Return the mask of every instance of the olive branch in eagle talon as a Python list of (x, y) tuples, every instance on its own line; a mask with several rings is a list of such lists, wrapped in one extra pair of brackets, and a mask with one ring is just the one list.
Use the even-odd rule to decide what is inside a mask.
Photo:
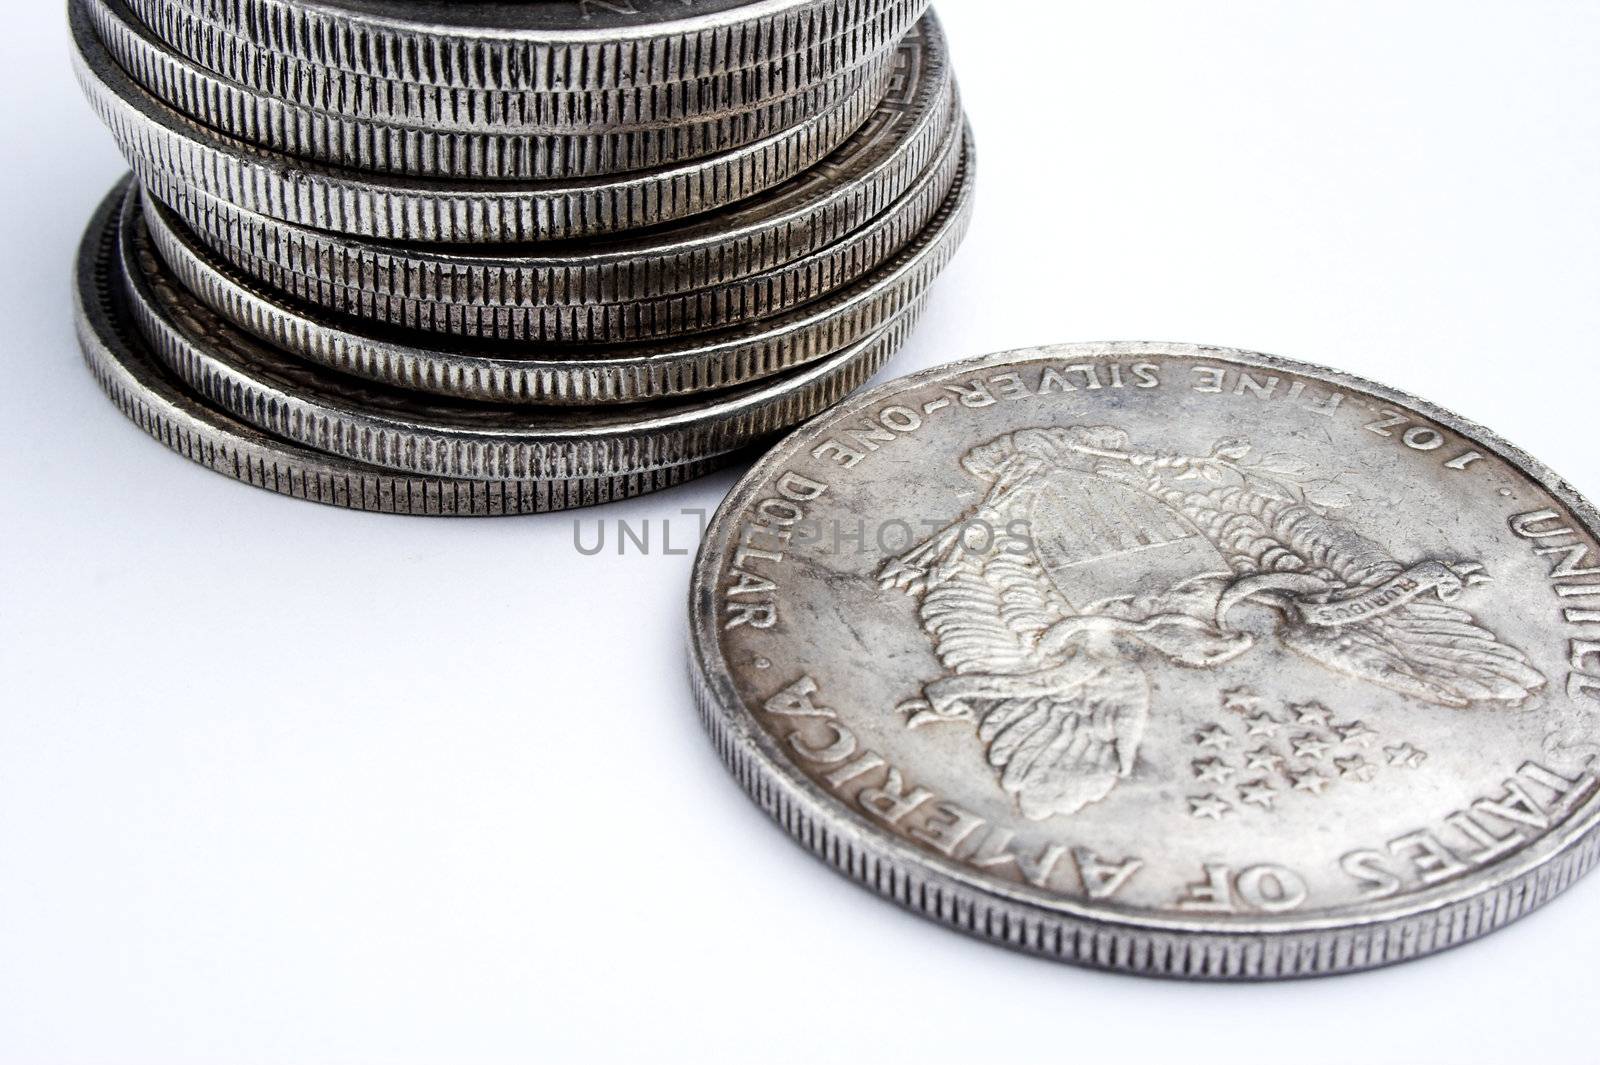
[[(1124, 432), (1111, 426), (1021, 430), (969, 451), (961, 464), (990, 487), (982, 502), (949, 526), (881, 568), (880, 583), (918, 598), (921, 619), (948, 674), (925, 685), (922, 696), (901, 706), (911, 729), (942, 721), (974, 725), (1002, 787), (1032, 820), (1073, 813), (1101, 799), (1134, 770), (1151, 709), (1151, 685), (1143, 661), (1153, 658), (1196, 670), (1216, 667), (1249, 651), (1259, 638), (1236, 623), (1246, 606), (1268, 610), (1270, 633), (1286, 648), (1325, 667), (1439, 706), (1520, 704), (1547, 682), (1525, 657), (1453, 603), (1487, 576), (1476, 562), (1430, 560), (1408, 567), (1317, 505), (1298, 481), (1294, 465), (1270, 457), (1252, 462), (1249, 443), (1225, 439), (1201, 457), (1135, 452)], [(1040, 558), (1031, 522), (1042, 497), (1064, 488), (1153, 502), (1188, 537), (1201, 536), (1217, 550), (1227, 569), (1185, 578), (1163, 592), (1074, 603)], [(970, 536), (979, 523), (990, 535)]]

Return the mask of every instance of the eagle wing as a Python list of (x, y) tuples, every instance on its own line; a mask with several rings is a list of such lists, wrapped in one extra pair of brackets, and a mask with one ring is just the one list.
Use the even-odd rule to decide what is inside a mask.
[(1386, 579), (1401, 569), (1388, 550), (1301, 499), (1284, 494), (1272, 494), (1252, 485), (1233, 485), (1204, 491), (1186, 488), (1160, 490), (1157, 496), (1184, 514), (1219, 551), (1236, 574), (1315, 572), (1327, 574), (1339, 583), (1353, 587)]
[(1479, 624), (1470, 613), (1440, 602), (1415, 600), (1384, 614), (1339, 627), (1304, 625), (1284, 630), (1280, 637), (1290, 649), (1323, 664), (1411, 696), (1453, 708), (1464, 708), (1479, 702), (1519, 704), (1544, 687), (1547, 680), (1520, 651), (1501, 641), (1496, 634)]
[[(1457, 709), (1480, 703), (1520, 704), (1547, 683), (1522, 652), (1507, 644), (1467, 612), (1438, 600), (1416, 599), (1390, 611), (1338, 626), (1292, 625), (1279, 631), (1285, 646), (1328, 667), (1429, 702)], [(1245, 486), (1231, 486), (1210, 491), (1173, 493), (1170, 498), (1188, 511), (1240, 574), (1316, 574), (1329, 594), (1338, 597), (1377, 587), (1402, 572), (1404, 567), (1384, 548), (1302, 500)]]
[[(930, 710), (912, 720), (974, 720), (1002, 787), (1030, 819), (1070, 814), (1105, 797), (1131, 768), (1150, 713), (1148, 685), (1142, 669), (1115, 656), (1096, 656), (1087, 645), (1049, 655), (1041, 652), (1041, 639), (1056, 626), (1075, 620), (1076, 613), (1045, 572), (1031, 542), (1013, 522), (1030, 516), (1038, 485), (1026, 476), (1010, 478), (992, 492), (984, 504), (908, 553), (890, 561), (879, 574), (882, 585), (920, 596), (920, 617), (948, 674), (923, 689)], [(982, 528), (981, 543), (973, 544), (973, 529)]]
[(1053, 624), (1075, 613), (1044, 571), (1029, 539), (1018, 532), (1016, 522), (1027, 518), (1037, 493), (1030, 485), (1005, 490), (908, 553), (890, 561), (879, 574), (881, 585), (920, 595), (920, 617), (945, 667), (955, 673), (1015, 674), (1028, 672), (1040, 666), (1039, 639)]
[(1106, 797), (1121, 778), (1130, 772), (1149, 717), (1150, 693), (1145, 673), (1134, 664), (1117, 661), (1094, 661), (1085, 657), (1073, 663), (1082, 675), (1076, 679), (1061, 678), (1059, 690), (1045, 697), (1004, 699), (993, 704), (979, 722), (979, 737), (988, 744), (987, 759), (997, 772), (1002, 789), (1013, 796), (1023, 816), (1036, 820), (1071, 814)]
[(926, 591), (919, 610), (925, 628), (935, 643), (937, 654), (947, 669), (955, 673), (1020, 673), (1038, 667), (1038, 641), (1051, 625), (1072, 613), (1052, 587), (1033, 554), (1008, 554), (1003, 551), (990, 557), (972, 560)]

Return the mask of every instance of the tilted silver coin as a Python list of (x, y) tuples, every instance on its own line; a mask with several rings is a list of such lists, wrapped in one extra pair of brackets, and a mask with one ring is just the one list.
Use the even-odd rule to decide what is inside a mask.
[(972, 162), (967, 163), (934, 218), (907, 248), (859, 282), (803, 308), (733, 329), (644, 346), (598, 347), (489, 345), (425, 347), (416, 335), (398, 335), (298, 304), (236, 271), (198, 242), (166, 208), (147, 195), (142, 213), (155, 249), (182, 286), (234, 326), (290, 353), (347, 374), (402, 388), (473, 400), (520, 404), (611, 404), (690, 395), (744, 384), (823, 359), (868, 338), (921, 299), (961, 244), (972, 214)]
[(930, 17), (899, 47), (889, 96), (859, 132), (821, 163), (779, 187), (726, 210), (636, 235), (569, 245), (485, 249), (373, 243), (272, 220), (195, 192), (182, 180), (152, 179), (147, 187), (180, 212), (203, 239), (242, 270), (307, 302), (372, 320), (445, 334), (543, 341), (618, 341), (725, 323), (731, 314), (768, 314), (819, 296), (870, 269), (910, 238), (952, 182), (962, 149), (960, 114), (943, 35)]
[[(163, 43), (192, 61), (255, 92), (302, 106), (372, 121), (450, 131), (586, 134), (654, 130), (720, 115), (757, 110), (821, 86), (891, 47), (925, 10), (927, 0), (898, 0), (855, 8), (853, 15), (790, 37), (772, 36), (743, 51), (718, 51), (715, 42), (703, 36), (669, 36), (650, 53), (635, 55), (632, 67), (617, 66), (604, 47), (589, 45), (571, 68), (552, 72), (560, 84), (542, 89), (465, 87), (459, 81), (502, 76), (504, 69), (483, 65), (456, 72), (437, 37), (412, 36), (405, 54), (361, 54), (338, 42), (351, 64), (391, 71), (392, 75), (377, 75), (310, 62), (302, 53), (317, 53), (324, 42), (309, 41), (302, 50), (277, 51), (266, 49), (171, 0), (126, 0), (128, 5)], [(764, 54), (760, 48), (781, 48), (782, 54)], [(426, 71), (405, 69), (421, 60)]]
[(852, 95), (885, 84), (888, 51), (814, 86), (750, 110), (709, 116), (651, 129), (596, 133), (493, 131), (460, 131), (366, 119), (335, 110), (299, 105), (254, 91), (185, 59), (155, 37), (119, 0), (86, 0), (101, 39), (119, 65), (150, 93), (182, 114), (236, 138), (267, 149), (346, 168), (408, 176), (490, 180), (543, 180), (594, 177), (667, 166), (729, 151), (803, 123)]
[(260, 149), (205, 127), (159, 101), (119, 67), (97, 35), (84, 0), (73, 0), (69, 9), (75, 46), (73, 59), (83, 91), (139, 177), (156, 184), (175, 178), (212, 197), (285, 221), (364, 237), (421, 242), (500, 243), (585, 237), (664, 223), (712, 211), (782, 183), (828, 155), (861, 126), (878, 105), (878, 86), (859, 92), (798, 127), (705, 160), (633, 174), (569, 182), (507, 183), (431, 180), (372, 175), (316, 164)]
[(109, 399), (131, 420), (166, 447), (217, 473), (286, 496), (350, 509), (419, 516), (498, 516), (541, 513), (601, 504), (672, 487), (720, 467), (727, 457), (626, 476), (536, 481), (460, 480), (402, 473), (347, 460), (269, 436), (198, 399), (158, 363), (129, 317), (123, 300), (117, 240), (117, 217), (126, 195), (120, 186), (94, 215), (80, 249), (74, 286), (78, 336), (85, 361)]
[[(242, 64), (240, 72), (270, 73), (270, 58), (283, 55), (329, 71), (367, 75), (398, 84), (513, 93), (625, 90), (698, 84), (708, 103), (718, 100), (718, 91), (748, 92), (751, 82), (788, 86), (818, 71), (848, 68), (890, 43), (919, 17), (928, 0), (650, 0), (623, 5), (586, 2), (500, 3), (398, 3), (386, 5), (309, 4), (298, 0), (226, 0), (216, 3), (187, 0), (133, 0), (141, 16), (169, 42), (227, 74), (226, 64)], [(749, 97), (738, 97), (729, 109), (749, 104)]]
[(856, 398), (791, 435), (742, 480), (716, 516), (697, 562), (691, 604), (697, 698), (716, 747), (742, 784), (805, 848), (898, 904), (983, 938), (1069, 962), (1141, 973), (1219, 979), (1300, 976), (1366, 968), (1416, 957), (1483, 935), (1547, 901), (1595, 863), (1600, 813), (1600, 515), (1545, 467), (1484, 430), (1415, 398), (1336, 372), (1256, 354), (1186, 345), (1134, 343), (1037, 348), (917, 373)]
[(898, 350), (922, 309), (920, 299), (858, 343), (803, 368), (732, 392), (663, 404), (577, 411), (469, 403), (388, 388), (324, 370), (237, 330), (184, 289), (162, 263), (142, 226), (136, 193), (129, 195), (123, 218), (120, 247), (130, 312), (157, 358), (203, 398), (260, 429), (313, 448), (372, 465), (441, 477), (503, 481), (615, 477), (690, 464), (726, 455), (794, 425), (838, 402), (865, 382)]

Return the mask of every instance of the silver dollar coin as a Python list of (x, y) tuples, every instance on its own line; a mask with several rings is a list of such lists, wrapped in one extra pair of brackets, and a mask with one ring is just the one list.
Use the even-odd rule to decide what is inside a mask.
[[(216, 256), (244, 274), (309, 305), (386, 326), (489, 342), (586, 345), (664, 341), (765, 319), (827, 299), (885, 265), (933, 225), (963, 176), (972, 154), (967, 130), (959, 125), (949, 131), (935, 161), (889, 206), (841, 239), (770, 270), (688, 291), (618, 300), (607, 275), (637, 286), (655, 277), (674, 289), (682, 275), (663, 276), (645, 253), (634, 258), (621, 247), (592, 247), (558, 261), (552, 255), (513, 261), (418, 245), (376, 245), (347, 242), (328, 234), (260, 219), (210, 200), (180, 193), (172, 201), (184, 224)], [(749, 234), (732, 234), (710, 255), (673, 241), (668, 259), (695, 259), (714, 269), (738, 273), (760, 254), (741, 255), (746, 247), (785, 257), (804, 248), (800, 232), (786, 243), (747, 243)], [(766, 234), (785, 232), (777, 218), (767, 217)], [(700, 227), (708, 233), (724, 215), (718, 213)], [(584, 300), (590, 293), (608, 288), (605, 299)], [(220, 235), (230, 230), (245, 235), (239, 242)], [(285, 262), (307, 266), (310, 272), (284, 267)], [(160, 198), (173, 190), (151, 190)]]
[(143, 228), (137, 194), (130, 194), (123, 214), (120, 247), (128, 307), (151, 349), (172, 372), (208, 401), (266, 432), (358, 462), (432, 476), (500, 481), (555, 480), (624, 476), (704, 461), (734, 452), (810, 418), (859, 388), (899, 349), (922, 310), (921, 297), (861, 341), (803, 368), (733, 391), (657, 405), (616, 407), (603, 410), (541, 409), (463, 402), (388, 388), (330, 372), (239, 331), (188, 292), (164, 266)]
[(271, 219), (191, 189), (182, 179), (150, 178), (146, 187), (179, 212), (204, 241), (246, 273), (305, 301), (358, 317), (431, 332), (515, 340), (594, 342), (639, 339), (766, 314), (815, 298), (871, 269), (910, 238), (947, 193), (961, 160), (963, 131), (945, 41), (930, 17), (897, 48), (890, 92), (862, 129), (821, 163), (778, 187), (726, 210), (637, 234), (565, 245), (471, 248), (366, 241)]
[(253, 486), (290, 497), (349, 509), (416, 516), (478, 517), (534, 514), (596, 505), (669, 488), (719, 468), (733, 455), (628, 475), (540, 480), (457, 479), (404, 473), (349, 460), (273, 437), (199, 399), (164, 368), (144, 341), (123, 300), (117, 218), (126, 196), (126, 182), (107, 198), (90, 223), (79, 252), (74, 287), (77, 333), (85, 362), (111, 402), (143, 431), (171, 450), (212, 471)]
[(701, 713), (719, 751), (742, 785), (809, 850), (881, 895), (961, 930), (1039, 955), (1130, 972), (1213, 979), (1290, 977), (1353, 970), (1414, 958), (1485, 934), (1547, 901), (1595, 863), (1600, 713), (1600, 515), (1544, 466), (1487, 432), (1425, 402), (1343, 374), (1267, 356), (1186, 345), (1137, 343), (1036, 348), (938, 368), (877, 388), (807, 425), (765, 457), (724, 502), (697, 561), (691, 604), (694, 670)]
[[(452, 65), (447, 43), (437, 36), (411, 35), (399, 50), (366, 54), (352, 49), (350, 40), (303, 39), (286, 51), (267, 48), (174, 0), (126, 0), (127, 5), (171, 50), (249, 90), (293, 104), (369, 120), (452, 132), (649, 133), (716, 116), (762, 109), (799, 94), (810, 93), (889, 48), (923, 12), (927, 0), (900, 0), (856, 9), (846, 16), (757, 42), (678, 35), (668, 26), (666, 38), (644, 52), (623, 41), (586, 45), (577, 63), (556, 55), (544, 60), (544, 68), (515, 73), (493, 59)], [(326, 53), (329, 43), (339, 48), (335, 67), (306, 58)], [(508, 76), (526, 87), (504, 88)], [(557, 84), (526, 88), (554, 78)]]
[(398, 84), (513, 93), (652, 89), (698, 83), (708, 103), (724, 91), (747, 91), (751, 82), (787, 86), (817, 71), (847, 68), (892, 41), (919, 17), (928, 0), (630, 0), (627, 4), (585, 2), (469, 3), (308, 4), (300, 0), (133, 0), (142, 17), (174, 45), (226, 72), (225, 64), (245, 62), (245, 70), (272, 71), (268, 58), (282, 55), (328, 71), (368, 75)]
[(156, 98), (119, 66), (97, 34), (85, 0), (72, 0), (73, 60), (81, 88), (137, 175), (155, 185), (175, 179), (211, 197), (284, 221), (359, 236), (390, 240), (459, 243), (504, 243), (585, 237), (665, 223), (712, 211), (783, 183), (833, 152), (870, 117), (882, 96), (882, 85), (873, 82), (801, 125), (704, 160), (613, 177), (558, 182), (506, 183), (382, 176), (308, 161), (264, 150), (195, 122)]
[(156, 251), (181, 286), (234, 326), (281, 349), (343, 373), (417, 391), (497, 403), (568, 405), (616, 404), (698, 394), (748, 383), (820, 360), (870, 337), (922, 298), (960, 246), (972, 214), (973, 164), (969, 159), (929, 224), (897, 255), (854, 285), (797, 309), (735, 328), (650, 344), (600, 347), (550, 344), (533, 347), (477, 342), (446, 346), (425, 345), (426, 337), (398, 335), (307, 307), (243, 276), (198, 242), (168, 210), (147, 193), (142, 216)]
[(365, 118), (341, 108), (313, 107), (261, 93), (207, 70), (166, 47), (118, 0), (87, 0), (99, 35), (116, 62), (149, 92), (179, 112), (206, 125), (263, 148), (347, 168), (425, 178), (516, 181), (596, 177), (667, 166), (731, 150), (805, 122), (847, 97), (883, 83), (887, 52), (819, 84), (748, 110), (688, 118), (672, 126), (597, 132), (496, 130), (462, 131)]

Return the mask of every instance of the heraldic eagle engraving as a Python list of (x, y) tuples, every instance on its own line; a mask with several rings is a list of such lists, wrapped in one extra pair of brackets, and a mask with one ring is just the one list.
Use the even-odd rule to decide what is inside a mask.
[[(1204, 457), (1138, 453), (1120, 428), (1081, 427), (1024, 429), (973, 449), (962, 459), (965, 470), (988, 485), (986, 498), (952, 524), (881, 568), (879, 581), (918, 598), (922, 622), (947, 673), (902, 707), (912, 729), (943, 721), (974, 725), (1001, 786), (1030, 820), (1072, 814), (1103, 799), (1133, 770), (1151, 711), (1151, 683), (1144, 664), (1155, 659), (1194, 669), (1216, 668), (1269, 639), (1331, 670), (1449, 709), (1520, 704), (1547, 683), (1525, 656), (1456, 605), (1466, 589), (1488, 579), (1476, 562), (1431, 560), (1407, 566), (1311, 501), (1286, 459), (1255, 459), (1247, 441), (1222, 440)], [(1162, 573), (1162, 555), (1172, 556), (1177, 572)]]

